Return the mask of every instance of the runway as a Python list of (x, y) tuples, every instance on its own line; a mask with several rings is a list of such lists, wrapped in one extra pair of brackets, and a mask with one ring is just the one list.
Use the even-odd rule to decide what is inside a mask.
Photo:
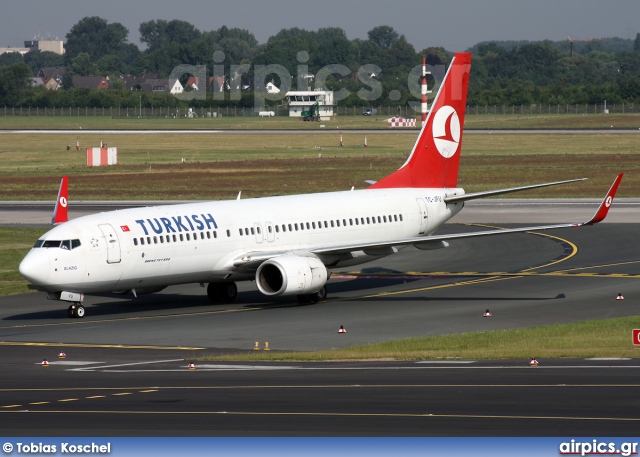
[[(447, 249), (425, 252), (411, 249), (379, 261), (335, 273), (330, 282), (327, 302), (301, 307), (288, 298), (268, 302), (248, 284), (242, 285), (236, 304), (211, 306), (198, 286), (179, 286), (134, 300), (116, 295), (87, 298), (87, 316), (80, 321), (66, 318), (66, 307), (36, 294), (0, 297), (1, 383), (0, 425), (9, 435), (71, 435), (379, 436), (636, 436), (640, 417), (633, 405), (640, 365), (637, 360), (541, 360), (540, 367), (528, 367), (528, 360), (436, 363), (370, 361), (342, 363), (198, 363), (196, 371), (187, 369), (187, 362), (198, 355), (252, 352), (255, 342), (268, 343), (272, 351), (328, 349), (408, 337), (523, 327), (638, 314), (640, 255), (635, 224), (605, 223), (590, 227), (558, 230), (547, 234), (511, 234), (496, 238), (458, 240)], [(474, 229), (462, 224), (450, 224), (446, 230), (458, 231)], [(614, 300), (619, 290), (626, 294), (626, 301)], [(481, 317), (487, 307), (494, 313), (491, 319)], [(64, 360), (56, 358), (61, 349), (68, 355)], [(341, 324), (348, 330), (344, 335), (336, 332)], [(42, 358), (48, 358), (50, 366), (42, 367)], [(69, 424), (79, 424), (70, 434)]]

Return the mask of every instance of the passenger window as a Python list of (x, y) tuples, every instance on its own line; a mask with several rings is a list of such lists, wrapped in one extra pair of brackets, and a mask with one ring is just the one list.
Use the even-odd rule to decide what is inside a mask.
[(244, 229), (245, 235), (249, 236), (247, 235), (249, 235), (249, 229), (247, 228)]
[(136, 247), (138, 245), (138, 241), (137, 238), (135, 238), (134, 237), (133, 242)]
[(273, 233), (272, 228), (272, 226), (268, 226), (268, 231), (269, 233)]
[(312, 228), (315, 229), (316, 229), (316, 223), (314, 222), (312, 222)]
[(275, 229), (276, 233), (279, 233), (279, 226), (275, 225)]
[(211, 239), (211, 232), (207, 231), (206, 233), (207, 239)]
[(171, 242), (171, 237), (170, 235), (166, 235), (166, 242), (169, 243)]
[(365, 220), (364, 218), (360, 218), (361, 225), (364, 225), (365, 224)]
[(349, 225), (352, 226), (353, 226), (353, 219), (350, 218), (349, 221)]
[(158, 238), (160, 239), (160, 243), (163, 244), (164, 242), (164, 238), (165, 237), (161, 236)]
[(327, 221), (324, 221), (324, 227), (327, 228), (328, 228), (328, 224)]
[(372, 223), (375, 224), (376, 223), (376, 219), (375, 216), (370, 219), (372, 219)]
[(290, 224), (288, 224), (288, 228), (291, 233), (292, 230), (292, 225)]
[(243, 235), (243, 231), (241, 227), (239, 230), (240, 237), (241, 236)]
[(158, 243), (157, 238), (155, 235), (153, 238), (154, 244), (157, 244)]
[(388, 222), (387, 221), (387, 216), (385, 215), (384, 214), (383, 219), (384, 223)]
[(179, 238), (181, 242), (185, 240), (184, 239), (183, 234), (181, 234), (180, 233)]
[(226, 233), (227, 231), (227, 236), (230, 237), (230, 230), (227, 229)]
[(296, 222), (294, 225), (296, 231), (298, 231), (298, 225)]
[[(191, 237), (190, 239), (190, 235), (188, 232), (186, 235), (186, 240), (189, 241), (190, 241)], [(195, 240), (195, 237), (194, 238)]]
[(333, 227), (334, 227), (334, 222), (332, 219), (330, 222), (330, 226)]
[(172, 235), (173, 239), (173, 242), (176, 242), (177, 241), (177, 237), (174, 233), (174, 235)]
[(309, 223), (307, 221), (306, 226), (307, 230), (309, 230), (311, 228)]
[(397, 216), (398, 215), (394, 215), (394, 221), (398, 222), (396, 221), (398, 221)]
[(140, 238), (140, 242), (142, 246), (143, 244), (144, 246), (145, 242), (144, 238)]
[(216, 238), (217, 238), (217, 232), (215, 231), (213, 231), (213, 237)]
[(147, 244), (150, 245), (151, 243), (151, 237), (147, 237)]
[(399, 220), (402, 221), (403, 221), (403, 218), (401, 213), (399, 216)]
[(370, 224), (370, 219), (368, 216), (366, 219), (366, 223), (369, 224)]

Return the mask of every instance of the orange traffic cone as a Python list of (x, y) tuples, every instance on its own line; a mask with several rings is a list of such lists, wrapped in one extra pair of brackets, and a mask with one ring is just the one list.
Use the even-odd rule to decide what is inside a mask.
[(62, 351), (60, 351), (59, 355), (58, 353), (58, 358), (66, 358), (66, 354)]
[(49, 362), (45, 359), (44, 358), (41, 364), (43, 366), (49, 366)]
[(492, 317), (492, 313), (488, 310), (490, 309), (486, 309), (485, 314), (484, 312), (483, 317)]
[(196, 368), (195, 364), (192, 362), (190, 362), (188, 366), (188, 369), (191, 370), (195, 370)]
[(622, 292), (619, 292), (616, 298), (616, 300), (624, 300), (624, 298), (621, 293)]
[(533, 357), (530, 361), (529, 365), (532, 366), (538, 366), (538, 361), (534, 358)]
[(341, 325), (338, 331), (338, 333), (346, 333), (346, 331), (342, 325)]

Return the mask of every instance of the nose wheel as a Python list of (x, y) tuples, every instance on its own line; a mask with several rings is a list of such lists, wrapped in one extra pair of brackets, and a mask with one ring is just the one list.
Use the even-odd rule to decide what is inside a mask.
[(71, 318), (83, 318), (85, 314), (85, 310), (81, 303), (75, 303), (71, 305), (70, 305), (68, 309), (68, 316)]

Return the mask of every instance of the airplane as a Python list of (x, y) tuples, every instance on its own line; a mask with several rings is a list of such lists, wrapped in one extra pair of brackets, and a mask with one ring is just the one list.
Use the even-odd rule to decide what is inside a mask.
[(254, 280), (260, 292), (266, 296), (296, 296), (301, 303), (316, 303), (327, 298), (326, 285), (332, 268), (356, 265), (393, 254), (410, 245), (425, 251), (447, 247), (450, 241), (464, 238), (594, 225), (605, 218), (622, 177), (618, 175), (593, 217), (585, 222), (437, 235), (435, 231), (463, 208), (464, 202), (472, 199), (572, 182), (579, 179), (471, 193), (457, 187), (459, 163), (471, 59), (471, 53), (456, 53), (441, 84), (427, 119), (407, 160), (399, 169), (364, 189), (347, 191), (142, 207), (94, 214), (68, 220), (68, 179), (62, 179), (53, 221), (55, 227), (42, 236), (21, 262), (19, 272), (50, 299), (69, 303), (68, 317), (81, 318), (86, 314), (82, 301), (85, 294), (119, 291), (136, 295), (159, 291), (171, 285), (192, 283), (207, 284), (207, 295), (213, 301), (233, 301), (237, 294), (236, 282)]

